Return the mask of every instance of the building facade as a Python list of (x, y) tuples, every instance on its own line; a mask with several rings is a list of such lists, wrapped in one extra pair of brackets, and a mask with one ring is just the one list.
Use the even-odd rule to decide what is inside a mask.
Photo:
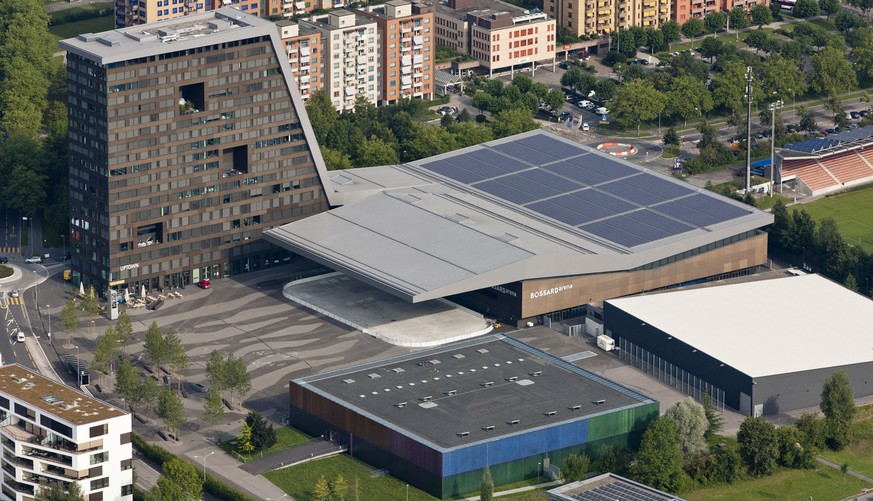
[(184, 16), (191, 14), (204, 12), (210, 8), (213, 0), (115, 0), (115, 27), (119, 28), (152, 23)]
[(320, 32), (323, 45), (321, 57), (324, 79), (322, 87), (327, 93), (334, 107), (340, 112), (353, 110), (357, 97), (361, 96), (374, 104), (381, 100), (379, 35), (375, 21), (346, 10), (338, 10), (323, 16), (315, 16), (309, 20), (300, 22), (301, 29), (305, 28)]
[(554, 63), (556, 37), (556, 20), (541, 12), (532, 13), (512, 5), (494, 1), (450, 0), (445, 4), (439, 4), (436, 13), (436, 43), (450, 47), (456, 51), (470, 56), (479, 61), (481, 66), (488, 69), (490, 75), (499, 70), (529, 67), (540, 62)]
[(417, 98), (432, 99), (434, 94), (434, 8), (429, 5), (409, 2), (405, 0), (392, 0), (383, 5), (370, 7), (356, 12), (376, 22), (381, 41), (381, 98), (378, 104), (396, 104), (400, 98)]
[(304, 102), (308, 102), (311, 94), (322, 89), (322, 85), (324, 81), (322, 69), (324, 65), (320, 62), (323, 52), (320, 32), (307, 26), (301, 27), (298, 23), (291, 21), (281, 21), (277, 23), (280, 29), (282, 40), (294, 80), (297, 84), (300, 95)]
[(586, 36), (596, 36), (612, 32), (620, 28), (629, 28), (633, 26), (650, 27), (658, 28), (662, 24), (671, 19), (672, 4), (670, 0), (584, 0), (580, 1), (568, 0), (545, 0), (544, 5), (544, 11), (557, 20), (557, 25), (564, 28), (577, 37)]
[(137, 28), (81, 36), (59, 43), (67, 52), (70, 159), (70, 238), (73, 278), (105, 291), (105, 286), (159, 289), (271, 267), (290, 260), (292, 255), (261, 240), (262, 230), (328, 209), (317, 171), (324, 167), (294, 81), (279, 34), (273, 23), (226, 8)]
[(62, 482), (67, 490), (72, 483), (77, 483), (85, 501), (128, 501), (133, 499), (133, 476), (130, 414), (45, 377), (17, 364), (0, 367), (0, 442), (3, 448), (3, 478), (0, 484), (1, 499), (23, 501), (33, 500), (41, 481)]

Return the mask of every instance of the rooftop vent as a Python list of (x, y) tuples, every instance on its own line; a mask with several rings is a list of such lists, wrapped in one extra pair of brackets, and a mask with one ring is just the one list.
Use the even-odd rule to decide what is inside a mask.
[(379, 374), (375, 373), (372, 373), (368, 374), (368, 376), (370, 379), (376, 379), (381, 377)]
[(493, 425), (489, 425), (482, 428), (485, 431), (493, 431), (495, 428), (495, 426)]
[(14, 382), (19, 383), (26, 381), (24, 379), (14, 375), (10, 377)]
[(404, 402), (400, 402), (395, 404), (395, 407), (399, 408), (403, 408), (407, 407), (407, 403), (405, 400)]
[(469, 217), (459, 213), (456, 213), (446, 217), (448, 219), (454, 222), (458, 223), (466, 220), (470, 218), (467, 218)]
[(529, 374), (534, 377), (538, 377), (538, 376), (542, 375), (542, 371), (536, 371)]
[(596, 405), (601, 405), (606, 403), (606, 400), (604, 399), (599, 399), (592, 402)]
[(505, 379), (507, 380), (505, 381), (514, 382), (518, 380), (518, 378), (517, 376), (513, 376)]
[(481, 349), (477, 349), (476, 351), (481, 354), (484, 354), (489, 352), (489, 350), (484, 348), (479, 348)]
[(465, 437), (469, 436), (470, 432), (466, 431), (465, 432), (461, 432), (457, 434), (460, 437)]
[(342, 381), (346, 384), (351, 384), (355, 382), (355, 380), (350, 378), (346, 379), (345, 379)]
[(459, 360), (464, 358), (466, 357), (462, 354), (459, 353), (457, 354), (452, 355), (452, 357)]
[(430, 401), (426, 401), (428, 402), (423, 402), (419, 404), (419, 406), (426, 409), (433, 408), (438, 406), (436, 402)]
[(518, 425), (520, 421), (518, 419), (514, 419), (514, 420), (507, 421), (507, 424), (512, 425)]
[(424, 396), (426, 397), (421, 397), (420, 400), (424, 402), (428, 402), (432, 401), (433, 396)]
[(533, 385), (535, 383), (530, 379), (526, 379), (528, 378), (524, 379), (523, 379), (516, 381), (516, 384), (523, 386)]
[(581, 405), (574, 405), (568, 408), (571, 409), (569, 410), (576, 411), (581, 410)]
[(429, 365), (430, 364), (434, 364), (434, 365), (442, 363), (437, 359), (430, 359), (432, 360), (428, 360)]
[(487, 388), (487, 387), (491, 387), (495, 384), (494, 383), (493, 381), (489, 381), (484, 383), (481, 385)]
[(558, 411), (549, 411), (543, 414), (547, 415), (545, 416), (551, 417), (556, 416), (557, 412)]
[(81, 34), (76, 38), (81, 41), (88, 42), (92, 42), (96, 40), (97, 40), (98, 36), (97, 34), (91, 33), (84, 33), (86, 34)]
[(518, 237), (514, 235), (507, 233), (503, 233), (495, 237), (497, 238), (497, 239), (507, 243), (517, 239)]
[(64, 401), (60, 398), (55, 396), (44, 396), (46, 397), (42, 397), (42, 400), (51, 405), (52, 405), (63, 402)]
[(394, 368), (391, 370), (395, 373), (401, 373), (405, 372), (405, 370), (401, 368), (397, 367), (399, 368)]
[(450, 390), (444, 393), (448, 396), (453, 396), (457, 395), (457, 390)]

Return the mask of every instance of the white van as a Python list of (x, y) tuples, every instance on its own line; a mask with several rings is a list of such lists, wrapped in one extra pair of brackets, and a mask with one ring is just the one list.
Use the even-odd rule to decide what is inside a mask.
[(607, 115), (609, 114), (609, 110), (607, 108), (603, 107), (598, 107), (595, 111), (596, 114), (601, 115)]

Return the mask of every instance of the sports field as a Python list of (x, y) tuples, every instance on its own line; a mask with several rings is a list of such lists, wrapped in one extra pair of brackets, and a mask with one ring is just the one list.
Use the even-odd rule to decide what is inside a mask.
[(816, 221), (829, 217), (833, 218), (839, 227), (847, 243), (853, 245), (860, 245), (866, 252), (873, 252), (873, 186), (869, 186), (831, 197), (827, 197), (811, 203), (795, 206), (804, 209)]

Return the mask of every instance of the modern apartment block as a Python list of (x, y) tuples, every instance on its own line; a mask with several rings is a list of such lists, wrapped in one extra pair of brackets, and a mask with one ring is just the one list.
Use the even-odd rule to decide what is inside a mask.
[(61, 482), (67, 487), (76, 482), (86, 501), (132, 501), (133, 477), (130, 414), (45, 377), (20, 365), (14, 364), (0, 367), (0, 440), (3, 450), (3, 475), (0, 500), (32, 501), (39, 489), (40, 481)]
[(315, 16), (309, 20), (300, 22), (301, 29), (306, 28), (317, 31), (321, 34), (323, 49), (321, 56), (323, 67), (324, 81), (322, 87), (328, 94), (335, 108), (340, 112), (353, 110), (358, 96), (362, 96), (373, 103), (379, 102), (381, 95), (379, 41), (379, 35), (376, 21), (346, 10), (338, 10), (322, 16)]
[(567, 29), (576, 36), (595, 36), (611, 32), (621, 28), (628, 28), (633, 26), (650, 27), (658, 27), (665, 22), (671, 20), (671, 0), (544, 0), (544, 11), (557, 20), (557, 24)]
[(308, 26), (302, 26), (292, 21), (284, 20), (276, 23), (279, 27), (283, 44), (291, 69), (293, 78), (297, 84), (300, 95), (304, 102), (308, 102), (311, 94), (321, 89), (324, 81), (322, 67), (319, 59), (323, 52), (320, 32)]
[(400, 98), (417, 98), (432, 99), (434, 91), (434, 63), (435, 51), (433, 27), (434, 23), (434, 6), (402, 0), (391, 0), (384, 4), (356, 11), (360, 15), (376, 21), (381, 39), (381, 98), (379, 104), (395, 104)]
[(121, 28), (157, 22), (196, 13), (204, 12), (211, 8), (212, 0), (115, 0), (115, 28)]
[(229, 7), (139, 27), (79, 36), (59, 43), (67, 53), (70, 174), (71, 246), (73, 279), (106, 291), (105, 286), (160, 289), (271, 267), (291, 260), (291, 255), (261, 239), (261, 231), (329, 208), (317, 171), (325, 170), (297, 89), (276, 24)]
[(554, 62), (556, 35), (556, 21), (544, 13), (533, 13), (508, 4), (491, 0), (449, 0), (444, 4), (438, 5), (436, 15), (436, 43), (450, 47), (463, 54), (468, 54), (479, 61), (481, 65), (489, 70), (489, 75), (493, 75), (494, 71), (530, 66), (538, 62)]

